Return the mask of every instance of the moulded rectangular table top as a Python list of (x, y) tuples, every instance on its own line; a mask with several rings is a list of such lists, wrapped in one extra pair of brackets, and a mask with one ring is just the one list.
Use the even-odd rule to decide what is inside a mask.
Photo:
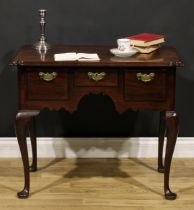
[[(177, 52), (175, 48), (167, 46), (163, 46), (159, 49), (149, 54), (144, 54), (138, 53), (130, 57), (120, 58), (122, 57), (117, 57), (111, 54), (110, 50), (114, 46), (68, 46), (58, 45), (60, 46), (55, 46), (45, 54), (44, 53), (40, 54), (37, 50), (33, 49), (32, 46), (25, 46), (20, 49), (12, 61), (11, 64), (19, 66), (53, 66), (71, 67), (75, 66), (86, 67), (94, 66), (99, 67), (141, 67), (141, 66), (146, 67), (150, 67), (159, 66), (163, 67), (176, 66), (184, 66), (180, 58), (177, 54)], [(66, 53), (66, 52), (89, 53), (96, 53), (100, 56), (100, 61), (54, 61), (54, 54), (61, 53)]]

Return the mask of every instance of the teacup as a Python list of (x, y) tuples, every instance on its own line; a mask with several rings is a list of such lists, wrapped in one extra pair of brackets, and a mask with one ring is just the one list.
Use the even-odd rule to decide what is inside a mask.
[(123, 52), (128, 52), (132, 50), (134, 46), (130, 40), (126, 38), (119, 38), (121, 39), (117, 39), (118, 49)]

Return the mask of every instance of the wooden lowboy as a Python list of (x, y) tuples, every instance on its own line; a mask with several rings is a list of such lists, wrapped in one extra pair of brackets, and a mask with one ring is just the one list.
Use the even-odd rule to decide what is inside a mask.
[[(82, 97), (88, 94), (104, 94), (110, 97), (114, 103), (117, 111), (122, 113), (128, 109), (141, 110), (147, 109), (160, 111), (159, 141), (158, 158), (158, 172), (164, 172), (164, 191), (166, 199), (176, 199), (176, 194), (171, 192), (169, 185), (169, 178), (171, 161), (178, 133), (178, 117), (175, 111), (175, 91), (176, 69), (183, 65), (177, 54), (175, 49), (171, 47), (162, 47), (158, 50), (150, 54), (137, 54), (131, 57), (125, 58), (120, 58), (112, 56), (109, 51), (112, 46), (57, 46), (45, 53), (40, 53), (29, 46), (27, 46), (20, 49), (11, 63), (18, 67), (19, 107), (15, 123), (16, 133), (21, 151), (24, 168), (25, 182), (24, 189), (18, 193), (18, 198), (27, 198), (29, 194), (30, 181), (29, 176), (29, 171), (37, 171), (37, 154), (35, 128), (35, 122), (34, 118), (38, 115), (41, 109), (47, 108), (56, 110), (63, 108), (70, 112), (75, 111)], [(54, 62), (54, 54), (56, 53), (73, 52), (98, 53), (100, 61), (80, 61)], [(32, 164), (29, 168), (29, 163), (25, 135), (25, 130), (27, 126), (28, 128), (32, 143), (33, 159)], [(167, 129), (167, 143), (164, 166), (162, 155), (163, 151), (164, 137)]]

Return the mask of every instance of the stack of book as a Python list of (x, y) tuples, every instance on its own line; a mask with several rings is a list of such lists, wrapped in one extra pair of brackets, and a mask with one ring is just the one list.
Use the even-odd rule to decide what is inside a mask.
[(140, 53), (150, 53), (156, 50), (160, 47), (161, 44), (165, 42), (165, 38), (164, 35), (153, 34), (149, 33), (142, 33), (133, 36), (127, 37), (132, 43), (137, 50), (139, 50)]

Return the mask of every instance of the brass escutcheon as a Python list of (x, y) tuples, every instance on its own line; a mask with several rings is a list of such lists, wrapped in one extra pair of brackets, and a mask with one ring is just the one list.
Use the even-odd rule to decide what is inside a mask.
[(105, 72), (98, 73), (88, 72), (88, 75), (89, 79), (96, 81), (96, 82), (101, 80), (105, 78), (106, 74)]
[(147, 83), (153, 80), (155, 76), (155, 73), (145, 74), (141, 73), (137, 73), (137, 79), (145, 83)]
[(57, 77), (57, 73), (55, 72), (49, 73), (39, 72), (39, 75), (40, 79), (45, 80), (43, 81), (49, 82), (53, 80)]

